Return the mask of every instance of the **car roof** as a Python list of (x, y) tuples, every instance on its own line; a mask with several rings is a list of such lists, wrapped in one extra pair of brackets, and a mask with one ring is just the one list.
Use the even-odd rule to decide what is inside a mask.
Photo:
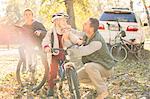
[(110, 8), (112, 9), (108, 9), (103, 12), (107, 12), (114, 13), (112, 12), (116, 13), (114, 12), (119, 13), (135, 13), (128, 8)]

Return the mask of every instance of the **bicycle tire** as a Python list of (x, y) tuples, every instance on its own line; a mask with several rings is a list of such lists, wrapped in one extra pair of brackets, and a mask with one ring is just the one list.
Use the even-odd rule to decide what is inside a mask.
[(49, 68), (48, 63), (46, 60), (44, 66), (45, 70), (44, 68), (45, 72), (43, 78), (39, 85), (33, 88), (32, 87), (32, 91), (36, 91), (42, 88), (42, 87), (45, 83), (48, 77)]
[(69, 86), (69, 90), (71, 93), (71, 99), (80, 99), (80, 95), (79, 86), (79, 82), (77, 76), (77, 74), (75, 68), (71, 67), (73, 68), (67, 68), (66, 71), (67, 78)]
[(146, 54), (144, 48), (143, 48), (139, 50), (134, 54), (137, 60), (138, 59), (139, 61), (143, 61), (144, 60), (146, 55), (144, 54)]
[(17, 65), (16, 73), (16, 77), (18, 84), (20, 84), (22, 87), (23, 85), (21, 81), (20, 75), (20, 71), (23, 61), (20, 59)]
[(111, 54), (114, 59), (115, 60), (119, 62), (122, 62), (126, 60), (127, 58), (128, 53), (125, 47), (120, 44), (114, 44), (114, 46), (113, 44), (110, 50), (110, 52)]
[[(42, 79), (40, 83), (32, 88), (31, 87), (31, 91), (35, 91), (35, 92), (42, 88), (42, 87), (45, 83), (47, 79), (49, 67), (48, 68), (48, 63), (49, 62), (45, 61), (44, 66), (44, 74)], [(23, 61), (20, 59), (17, 65), (16, 74), (17, 81), (19, 85), (20, 83), (21, 87), (24, 87), (23, 83), (21, 79), (21, 75), (20, 77), (21, 74), (20, 74), (22, 66), (23, 66), (22, 63), (23, 65)]]

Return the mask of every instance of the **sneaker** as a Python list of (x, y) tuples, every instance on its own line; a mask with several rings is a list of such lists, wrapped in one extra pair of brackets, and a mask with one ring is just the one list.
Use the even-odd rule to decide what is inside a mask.
[(54, 96), (54, 90), (52, 89), (48, 89), (47, 94), (48, 97)]
[(108, 95), (108, 91), (105, 91), (103, 92), (99, 95), (98, 95), (96, 99), (105, 99)]

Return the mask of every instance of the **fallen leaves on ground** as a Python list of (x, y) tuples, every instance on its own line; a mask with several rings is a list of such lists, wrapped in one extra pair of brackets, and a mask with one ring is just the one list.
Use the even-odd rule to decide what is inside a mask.
[[(142, 62), (137, 61), (137, 60), (130, 57), (124, 62), (120, 63), (119, 62), (115, 68), (114, 75), (110, 78), (108, 79), (109, 93), (110, 93), (107, 99), (150, 99), (150, 59), (148, 56), (147, 59)], [(15, 71), (11, 72), (10, 72), (7, 74), (4, 73), (8, 73), (6, 72), (2, 72), (6, 75), (0, 75), (5, 77), (3, 77), (0, 80), (0, 99), (10, 99), (14, 98), (16, 99), (20, 99), (20, 97), (32, 97), (31, 99), (34, 97), (34, 99), (39, 99), (39, 97), (43, 97), (43, 99), (47, 98), (46, 97), (47, 85), (44, 86), (41, 90), (36, 93), (33, 92), (23, 93), (21, 88), (18, 84), (16, 80)], [(1, 60), (0, 65), (6, 66), (5, 70), (9, 69), (10, 64), (13, 66), (16, 66), (17, 61), (17, 57), (13, 56), (12, 59), (8, 59), (7, 60), (8, 56), (4, 56), (0, 58), (3, 59), (3, 63)], [(85, 88), (84, 90), (82, 86), (81, 88), (82, 92), (88, 90)], [(4, 64), (4, 63), (8, 63), (8, 64)], [(67, 91), (66, 94), (67, 95), (68, 95)], [(150, 54), (147, 55), (150, 56)], [(5, 67), (1, 68), (2, 69)], [(5, 65), (9, 65), (7, 66)], [(17, 67), (13, 67), (15, 68)]]

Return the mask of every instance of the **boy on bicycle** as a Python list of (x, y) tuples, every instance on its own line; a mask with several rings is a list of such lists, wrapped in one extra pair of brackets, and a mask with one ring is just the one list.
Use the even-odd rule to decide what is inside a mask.
[[(57, 13), (53, 15), (52, 14), (52, 19), (53, 25), (51, 29), (49, 30), (47, 34), (43, 40), (42, 44), (44, 48), (45, 52), (51, 52), (51, 48), (62, 48), (71, 46), (73, 44), (82, 44), (82, 40), (80, 40), (78, 36), (75, 35), (80, 33), (80, 32), (75, 30), (71, 28), (71, 26), (67, 24), (67, 21), (68, 15), (63, 13)], [(53, 91), (55, 85), (54, 80), (57, 78), (58, 66), (60, 62), (64, 61), (64, 55), (63, 51), (56, 51), (58, 52), (53, 52), (52, 55), (51, 59), (50, 70), (48, 80), (48, 85), (49, 87), (47, 95), (50, 97), (51, 95), (52, 97), (54, 93), (54, 89)]]

